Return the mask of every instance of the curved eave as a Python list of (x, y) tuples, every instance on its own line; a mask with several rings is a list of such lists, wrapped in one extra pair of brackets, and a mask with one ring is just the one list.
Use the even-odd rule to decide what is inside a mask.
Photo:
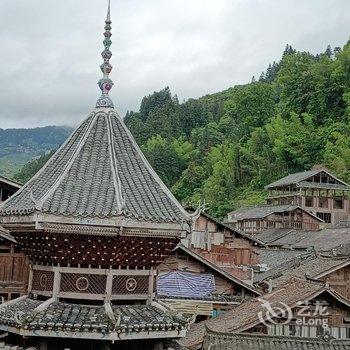
[(180, 237), (187, 234), (190, 228), (187, 222), (164, 222), (141, 220), (130, 218), (123, 216), (119, 216), (107, 218), (85, 217), (65, 216), (61, 216), (36, 212), (32, 212), (32, 213), (20, 215), (4, 216), (0, 217), (0, 222), (6, 227), (26, 225), (26, 226), (31, 223), (37, 230), (44, 230), (46, 224), (61, 225), (74, 225), (75, 227), (82, 226), (109, 228), (118, 229), (118, 228), (134, 230), (148, 230), (152, 232), (165, 232), (167, 236), (172, 235)]

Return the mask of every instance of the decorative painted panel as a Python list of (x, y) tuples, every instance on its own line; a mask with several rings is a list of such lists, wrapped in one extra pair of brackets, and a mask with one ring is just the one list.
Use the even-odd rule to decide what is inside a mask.
[(35, 270), (33, 271), (32, 290), (35, 291), (51, 291), (53, 290), (54, 280), (54, 272), (50, 271), (45, 271)]
[(89, 274), (67, 273), (62, 273), (61, 279), (60, 292), (78, 293), (99, 294), (105, 294), (106, 290), (106, 286), (107, 276), (105, 275)]
[(114, 295), (143, 294), (148, 294), (149, 288), (149, 275), (134, 275), (136, 276), (124, 275), (126, 276), (120, 275), (122, 276), (113, 276), (112, 294)]

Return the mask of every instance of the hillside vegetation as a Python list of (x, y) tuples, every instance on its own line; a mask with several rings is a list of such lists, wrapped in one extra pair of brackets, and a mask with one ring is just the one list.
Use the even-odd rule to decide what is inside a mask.
[[(129, 111), (124, 119), (126, 123), (156, 171), (181, 202), (189, 204), (205, 202), (211, 214), (220, 218), (229, 211), (240, 206), (263, 202), (266, 195), (263, 186), (289, 173), (306, 170), (318, 164), (323, 164), (345, 181), (350, 181), (350, 43), (343, 48), (327, 49), (324, 53), (316, 55), (305, 52), (299, 52), (287, 45), (281, 60), (270, 65), (258, 79), (253, 78), (251, 83), (231, 88), (222, 92), (179, 103), (178, 98), (167, 88), (143, 98), (139, 112)], [(27, 166), (17, 178), (26, 179), (33, 175), (47, 159), (42, 158)]]
[(343, 48), (327, 49), (323, 54), (315, 55), (305, 52), (297, 52), (288, 44), (280, 62), (275, 62), (257, 79), (246, 85), (234, 87), (219, 93), (180, 103), (168, 88), (143, 98), (139, 112), (128, 112), (125, 121), (156, 171), (182, 202), (189, 203), (205, 202), (214, 216), (222, 217), (230, 210), (239, 206), (259, 203), (265, 200), (264, 186), (276, 179), (289, 173), (307, 170), (317, 164), (323, 164), (345, 181), (350, 181), (350, 43)]
[(68, 136), (71, 133), (72, 129), (68, 127), (49, 126), (45, 127), (28, 129), (0, 129), (0, 175), (16, 178), (18, 180), (25, 180), (16, 177), (15, 174), (21, 167), (29, 161), (46, 153), (53, 149), (57, 148)]

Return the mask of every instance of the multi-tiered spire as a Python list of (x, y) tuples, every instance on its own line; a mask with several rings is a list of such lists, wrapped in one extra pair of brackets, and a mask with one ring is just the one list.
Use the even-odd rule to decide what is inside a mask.
[(107, 17), (105, 23), (105, 32), (104, 34), (105, 38), (103, 42), (105, 48), (102, 54), (104, 61), (100, 67), (103, 74), (103, 78), (99, 80), (98, 84), (102, 92), (101, 96), (98, 100), (96, 104), (96, 108), (114, 108), (114, 104), (109, 96), (109, 92), (112, 88), (114, 84), (112, 80), (109, 78), (109, 74), (110, 74), (113, 68), (109, 61), (112, 56), (112, 52), (110, 51), (110, 47), (112, 43), (111, 38), (112, 34), (111, 33), (111, 26), (112, 22), (110, 18), (110, 0), (109, 0), (108, 7)]

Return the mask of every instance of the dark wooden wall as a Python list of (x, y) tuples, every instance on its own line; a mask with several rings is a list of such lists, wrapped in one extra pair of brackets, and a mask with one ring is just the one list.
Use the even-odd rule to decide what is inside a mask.
[(29, 263), (26, 257), (23, 253), (0, 253), (0, 296), (7, 300), (13, 299), (15, 297), (26, 294), (28, 284), (29, 272)]

